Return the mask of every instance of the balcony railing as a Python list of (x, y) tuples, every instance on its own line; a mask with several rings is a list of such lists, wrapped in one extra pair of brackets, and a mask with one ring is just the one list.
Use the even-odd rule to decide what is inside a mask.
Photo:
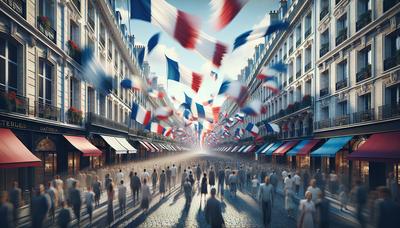
[(347, 28), (343, 28), (345, 29), (340, 30), (337, 37), (336, 38), (336, 45), (338, 45), (347, 39)]
[(320, 51), (320, 57), (321, 57), (326, 54), (329, 50), (329, 43), (324, 43), (326, 44), (321, 44)]
[(343, 88), (347, 87), (347, 79), (343, 79), (343, 80), (336, 82), (336, 90), (339, 90)]
[(304, 37), (307, 38), (311, 33), (311, 28), (308, 28), (305, 32)]
[(35, 117), (37, 117), (52, 120), (56, 121), (60, 121), (61, 119), (61, 113), (60, 108), (47, 104), (37, 101), (35, 103)]
[(385, 12), (391, 8), (393, 7), (400, 2), (400, 0), (383, 0), (383, 11)]
[(379, 119), (381, 119), (382, 120), (400, 116), (400, 103), (396, 103), (394, 104), (390, 104), (384, 105), (379, 107)]
[(290, 76), (289, 79), (289, 84), (293, 82), (293, 76)]
[(357, 22), (356, 23), (356, 31), (358, 31), (364, 27), (371, 22), (371, 10), (368, 10), (368, 11), (360, 15)]
[[(301, 70), (300, 70), (296, 72), (296, 78), (299, 78), (301, 75)], [(300, 68), (301, 68), (301, 67), (300, 66)]]
[(299, 46), (301, 43), (301, 38), (297, 40), (296, 43), (296, 47), (300, 47)]
[(310, 68), (311, 70), (311, 62), (310, 62), (305, 65), (305, 69), (304, 69), (306, 73)]
[(371, 77), (371, 64), (368, 65), (360, 70), (356, 75), (356, 82), (359, 82)]
[(331, 127), (331, 120), (329, 119), (324, 119), (326, 120), (317, 121), (315, 124), (315, 128), (318, 129), (328, 128)]
[(37, 22), (38, 30), (42, 33), (49, 39), (55, 43), (56, 43), (56, 32), (51, 26), (50, 22), (48, 18), (44, 16), (39, 16), (37, 20)]
[(321, 10), (320, 15), (320, 20), (321, 20), (329, 13), (329, 9), (327, 5), (326, 7)]
[(29, 114), (29, 99), (26, 97), (19, 95), (12, 91), (8, 92), (4, 91), (0, 91), (0, 110), (4, 112), (10, 112), (14, 113), (25, 114), (25, 115)]
[(333, 120), (332, 126), (339, 126), (346, 125), (350, 124), (350, 116), (351, 115), (347, 114), (346, 115), (335, 117)]
[(400, 64), (400, 50), (396, 50), (398, 51), (393, 51), (397, 54), (396, 55), (392, 56), (389, 57), (384, 60), (384, 71), (388, 70), (396, 66), (399, 66)]
[(26, 9), (26, 5), (25, 1), (19, 0), (1, 0), (4, 2), (8, 5), (17, 13), (21, 16), (25, 18)]
[(88, 113), (87, 120), (88, 123), (98, 125), (115, 129), (125, 131), (127, 132), (128, 130), (128, 126), (123, 123), (118, 122), (111, 120), (107, 118), (94, 113)]
[(323, 97), (329, 94), (329, 88), (327, 87), (320, 90), (320, 97)]
[(100, 35), (99, 37), (100, 45), (102, 45), (102, 47), (105, 47), (105, 40), (104, 35)]
[(81, 8), (81, 4), (80, 0), (72, 0), (73, 4), (75, 5), (79, 12), (80, 12)]
[(94, 31), (95, 29), (95, 25), (94, 16), (93, 15), (89, 15), (88, 18), (88, 24)]
[(361, 111), (354, 113), (353, 114), (353, 123), (357, 123), (369, 121), (374, 120), (374, 108), (363, 111)]

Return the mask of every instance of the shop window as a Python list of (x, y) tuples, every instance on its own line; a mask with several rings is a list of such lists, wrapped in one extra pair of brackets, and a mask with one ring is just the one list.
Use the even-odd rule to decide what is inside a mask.
[(39, 102), (43, 104), (47, 104), (52, 105), (53, 101), (53, 88), (54, 84), (53, 79), (53, 65), (47, 61), (43, 59), (39, 59), (39, 80), (38, 82)]
[(22, 77), (20, 73), (21, 69), (19, 61), (20, 57), (19, 58), (20, 50), (19, 45), (12, 41), (4, 38), (0, 36), (0, 89), (4, 91), (11, 91), (18, 92), (18, 82), (22, 82)]

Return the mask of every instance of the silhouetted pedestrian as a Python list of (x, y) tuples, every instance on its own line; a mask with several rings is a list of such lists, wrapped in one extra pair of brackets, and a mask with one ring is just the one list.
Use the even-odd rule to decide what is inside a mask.
[(213, 228), (221, 228), (225, 224), (223, 219), (221, 207), (221, 203), (215, 198), (216, 192), (215, 188), (211, 188), (211, 196), (207, 201), (204, 211), (205, 211), (205, 217), (208, 224)]

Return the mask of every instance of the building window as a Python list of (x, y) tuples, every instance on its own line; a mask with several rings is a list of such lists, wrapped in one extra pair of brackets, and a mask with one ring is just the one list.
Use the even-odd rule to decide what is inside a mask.
[(322, 20), (329, 12), (329, 0), (320, 0), (320, 20)]
[(305, 66), (304, 71), (307, 72), (310, 68), (311, 70), (311, 54), (312, 56), (311, 50), (311, 46), (310, 46), (306, 48), (305, 51)]
[(329, 94), (329, 71), (327, 70), (320, 74), (320, 97), (321, 97), (325, 96)]
[(357, 4), (357, 14), (356, 31), (360, 30), (361, 29), (371, 22), (371, 14), (372, 10), (371, 5), (371, 1), (369, 0), (359, 0)]
[(55, 14), (54, 16), (55, 11), (54, 9), (55, 5), (53, 4), (55, 4), (54, 0), (40, 0), (39, 3), (39, 15), (41, 16), (45, 16), (47, 19), (47, 21), (51, 27), (54, 27), (55, 21), (54, 22)]
[(301, 43), (301, 39), (302, 41), (301, 36), (301, 24), (299, 24), (296, 28), (296, 47), (300, 47), (299, 46)]
[(384, 69), (385, 71), (390, 69), (396, 66), (400, 65), (400, 30), (396, 30), (385, 37), (385, 51), (384, 55), (385, 55), (384, 65)]
[(330, 47), (329, 42), (329, 29), (326, 30), (321, 34), (320, 39), (320, 57), (321, 57), (326, 54), (329, 50)]
[(70, 40), (74, 41), (79, 47), (80, 44), (80, 39), (79, 26), (72, 20), (70, 20)]
[(346, 87), (347, 85), (347, 60), (345, 60), (337, 64), (336, 73), (336, 90), (338, 90)]
[(371, 67), (372, 61), (371, 46), (369, 46), (358, 52), (357, 57), (357, 67), (356, 82), (359, 82), (371, 77)]
[(88, 1), (88, 23), (90, 27), (94, 30), (95, 28), (95, 9), (92, 2), (90, 1)]
[(371, 109), (371, 94), (370, 93), (363, 95), (359, 96), (358, 102), (359, 100), (358, 106), (358, 110), (361, 111), (366, 111)]
[(386, 89), (385, 104), (396, 105), (400, 103), (400, 84), (397, 84), (387, 88)]
[(304, 30), (305, 28), (304, 38), (307, 38), (311, 33), (311, 25), (312, 27), (311, 22), (312, 24), (311, 19), (312, 15), (311, 12), (305, 17)]
[(293, 39), (293, 35), (292, 33), (289, 37), (288, 43), (289, 47), (289, 56), (293, 51), (293, 41), (294, 43)]
[(348, 114), (347, 109), (347, 101), (341, 101), (343, 102), (339, 102), (336, 107), (337, 107), (337, 116), (344, 116)]
[(73, 107), (79, 110), (80, 110), (80, 93), (81, 95), (80, 86), (80, 81), (74, 77), (71, 77), (70, 82), (70, 107)]
[(94, 113), (95, 111), (96, 102), (95, 97), (95, 90), (93, 88), (89, 87), (88, 90), (88, 106), (89, 112), (90, 112)]
[(336, 33), (337, 31), (336, 38), (336, 45), (338, 45), (347, 39), (347, 16), (345, 13), (344, 15), (340, 17), (337, 21), (336, 26)]
[(43, 59), (40, 59), (39, 62), (39, 86), (38, 84), (39, 90), (39, 101), (43, 104), (47, 104), (51, 105), (52, 103), (53, 87), (53, 65), (51, 64), (47, 61)]
[(301, 55), (298, 55), (296, 58), (296, 78), (299, 78), (301, 75), (301, 71), (302, 67), (301, 62)]
[(18, 92), (18, 81), (22, 80), (21, 74), (19, 74), (20, 70), (19, 69), (20, 65), (18, 59), (19, 61), (19, 56), (18, 56), (20, 52), (19, 45), (7, 39), (0, 37), (0, 89), (6, 91), (11, 91)]
[(107, 109), (108, 109), (107, 112), (107, 118), (111, 120), (112, 120), (113, 113), (112, 112), (113, 107), (112, 100), (108, 100)]
[(103, 94), (99, 94), (99, 104), (100, 114), (101, 116), (106, 117), (106, 99), (104, 95)]

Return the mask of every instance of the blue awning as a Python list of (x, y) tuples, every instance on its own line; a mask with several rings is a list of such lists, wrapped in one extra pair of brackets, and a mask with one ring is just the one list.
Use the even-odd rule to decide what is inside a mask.
[(284, 142), (277, 142), (265, 152), (265, 155), (270, 156), (272, 156), (273, 152), (280, 147), (283, 143)]
[(263, 149), (261, 152), (261, 154), (265, 154), (267, 150), (268, 151), (275, 143), (270, 143), (269, 145), (264, 148)]
[(321, 146), (321, 147), (310, 154), (313, 157), (334, 157), (338, 151), (344, 147), (353, 137), (354, 136), (345, 136), (343, 137), (331, 138)]
[(268, 143), (267, 143), (263, 145), (254, 153), (258, 154), (261, 153), (264, 148), (265, 150), (265, 146), (266, 147), (270, 144)]

